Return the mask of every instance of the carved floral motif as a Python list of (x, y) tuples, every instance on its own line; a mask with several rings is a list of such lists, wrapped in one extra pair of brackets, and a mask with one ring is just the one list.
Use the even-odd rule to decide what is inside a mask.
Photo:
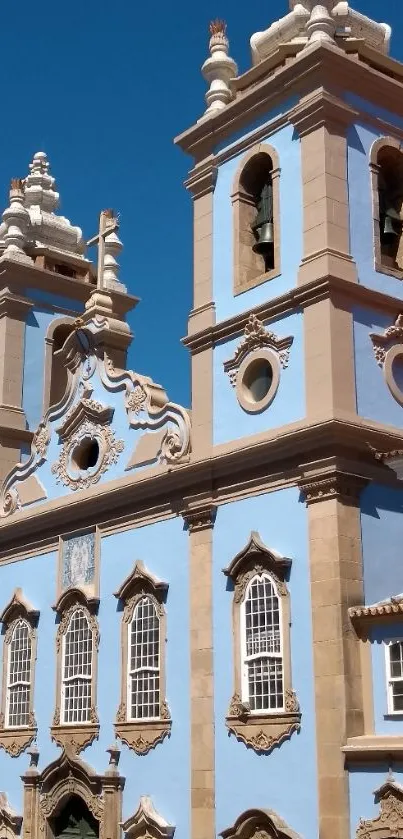
[[(96, 425), (86, 419), (75, 433), (63, 445), (59, 458), (52, 466), (52, 473), (56, 475), (56, 481), (61, 483), (73, 490), (84, 489), (98, 482), (110, 466), (117, 462), (119, 455), (124, 450), (124, 440), (116, 440), (114, 432), (108, 427)], [(99, 453), (98, 461), (95, 467), (87, 471), (79, 470), (72, 462), (73, 455), (85, 438), (98, 441)]]
[(395, 783), (391, 776), (388, 779), (375, 794), (375, 801), (380, 804), (380, 811), (378, 816), (370, 820), (360, 820), (356, 833), (356, 839), (403, 839), (403, 790), (402, 786)]
[(232, 386), (236, 387), (238, 371), (242, 363), (249, 353), (256, 349), (260, 349), (265, 347), (275, 352), (283, 369), (288, 366), (290, 348), (293, 342), (293, 337), (280, 338), (273, 332), (266, 329), (264, 325), (253, 312), (245, 325), (244, 336), (237, 348), (233, 357), (224, 363), (224, 370), (229, 376)]
[(379, 335), (372, 333), (370, 335), (373, 345), (375, 356), (378, 364), (382, 367), (385, 361), (386, 354), (388, 350), (394, 344), (403, 344), (403, 314), (399, 314), (396, 319), (395, 324), (387, 328), (384, 333)]

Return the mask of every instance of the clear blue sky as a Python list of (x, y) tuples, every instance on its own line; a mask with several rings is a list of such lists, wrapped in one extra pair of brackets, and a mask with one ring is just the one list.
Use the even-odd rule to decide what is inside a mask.
[[(219, 16), (227, 21), (232, 54), (242, 72), (249, 66), (249, 37), (288, 11), (288, 0), (257, 0), (253, 3), (240, 0), (209, 0), (142, 3), (137, 0), (71, 0), (67, 3), (21, 1), (5, 4), (2, 11), (1, 56), (3, 75), (1, 98), (2, 121), (0, 135), (0, 205), (5, 206), (10, 177), (24, 177), (34, 151), (47, 151), (62, 199), (61, 211), (82, 228), (87, 238), (96, 232), (99, 210), (110, 206), (121, 212), (121, 235), (124, 245), (121, 277), (131, 291), (142, 299), (130, 321), (136, 337), (129, 356), (131, 367), (163, 384), (172, 400), (189, 404), (189, 366), (186, 350), (180, 346), (191, 304), (192, 264), (191, 200), (182, 186), (192, 160), (172, 145), (172, 138), (193, 123), (203, 113), (205, 85), (199, 69), (207, 54), (209, 20)], [(401, 0), (352, 0), (355, 9), (393, 25), (392, 55), (403, 60), (403, 8)]]

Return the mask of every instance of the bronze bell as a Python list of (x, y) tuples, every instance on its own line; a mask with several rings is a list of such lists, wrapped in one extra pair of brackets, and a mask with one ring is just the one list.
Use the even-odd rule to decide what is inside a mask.
[(401, 229), (402, 224), (402, 220), (397, 212), (394, 208), (389, 208), (385, 214), (383, 229), (383, 235), (387, 237), (394, 237), (400, 235), (397, 229), (398, 225)]
[(271, 250), (273, 246), (274, 241), (274, 237), (273, 222), (265, 222), (258, 230), (258, 237), (257, 241), (253, 244), (252, 250), (256, 253), (264, 256), (268, 254)]

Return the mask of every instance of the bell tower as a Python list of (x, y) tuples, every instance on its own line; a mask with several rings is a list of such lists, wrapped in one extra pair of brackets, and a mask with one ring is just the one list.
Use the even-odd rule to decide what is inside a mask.
[[(371, 716), (372, 686), (361, 641), (350, 625), (348, 609), (364, 603), (375, 560), (362, 540), (367, 497), (371, 487), (381, 508), (384, 483), (393, 480), (373, 454), (402, 448), (403, 394), (399, 369), (403, 356), (401, 348), (386, 363), (383, 350), (392, 339), (403, 301), (402, 214), (403, 66), (389, 56), (391, 28), (374, 21), (339, 0), (290, 0), (288, 14), (251, 38), (251, 67), (239, 76), (223, 21), (214, 21), (210, 28), (209, 57), (201, 69), (208, 83), (205, 113), (175, 141), (194, 161), (185, 185), (192, 195), (194, 220), (194, 299), (185, 340), (192, 360), (193, 459), (212, 459), (212, 495), (224, 469), (234, 470), (225, 487), (271, 488), (296, 486), (300, 492), (295, 503), (295, 514), (305, 504), (309, 566), (312, 636), (305, 636), (313, 657), (315, 711), (311, 714), (312, 734), (306, 755), (315, 749), (315, 774), (304, 779), (307, 789), (317, 789), (316, 816), (296, 828), (304, 835), (319, 833), (322, 839), (346, 839), (359, 809), (355, 794), (359, 760), (369, 766), (374, 754), (366, 744), (380, 732)], [(193, 839), (211, 838), (236, 816), (223, 802), (222, 756), (200, 754), (194, 746), (192, 770), (199, 779), (207, 769), (215, 776), (215, 806), (204, 813), (205, 834), (198, 827), (200, 790), (193, 789)], [(212, 598), (225, 543), (215, 523), (212, 553)], [(285, 552), (293, 514), (284, 515), (283, 548)], [(235, 798), (242, 795), (242, 785), (226, 777)], [(218, 676), (214, 707), (220, 707)], [(260, 787), (256, 771), (255, 796)], [(268, 531), (277, 525), (267, 519)], [(287, 800), (281, 813), (287, 819)]]
[[(63, 395), (65, 370), (57, 361), (57, 353), (72, 328), (75, 318), (81, 314), (97, 284), (96, 270), (86, 255), (87, 247), (80, 228), (72, 225), (68, 219), (58, 214), (59, 197), (45, 152), (34, 154), (26, 179), (12, 179), (9, 197), (9, 206), (4, 210), (0, 230), (0, 339), (1, 351), (0, 374), (0, 481), (29, 449), (33, 434), (43, 414), (51, 403), (57, 402)], [(111, 297), (116, 318), (120, 321), (136, 302), (119, 280), (117, 258), (122, 246), (117, 234), (117, 224), (109, 224), (107, 233), (103, 232), (102, 269), (102, 285)], [(117, 363), (123, 364), (129, 337), (124, 346), (110, 350), (118, 353)]]

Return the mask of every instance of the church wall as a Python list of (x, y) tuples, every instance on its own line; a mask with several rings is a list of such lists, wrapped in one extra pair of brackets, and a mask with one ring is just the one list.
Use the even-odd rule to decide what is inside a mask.
[[(357, 306), (354, 310), (354, 338), (356, 377), (357, 411), (360, 416), (400, 428), (403, 421), (403, 411), (401, 406), (394, 398), (386, 382), (383, 368), (378, 365), (370, 335), (373, 333), (382, 335), (386, 329), (394, 323), (395, 319), (387, 314), (371, 309)], [(402, 387), (403, 382), (398, 370), (398, 384)]]
[(400, 593), (403, 587), (401, 554), (402, 530), (403, 491), (385, 487), (374, 484), (370, 484), (361, 494), (361, 522), (365, 603), (370, 604)]
[(240, 153), (219, 166), (213, 202), (213, 299), (215, 303), (217, 321), (225, 319), (256, 306), (270, 299), (281, 295), (295, 286), (298, 267), (302, 254), (302, 193), (300, 147), (299, 139), (295, 137), (292, 126), (288, 125), (271, 135), (267, 141), (278, 154), (280, 170), (280, 220), (281, 240), (280, 244), (281, 274), (275, 278), (235, 296), (233, 292), (234, 251), (233, 234), (233, 209), (231, 201), (234, 179), (244, 154)]
[[(310, 590), (309, 575), (306, 507), (299, 501), (298, 489), (292, 488), (246, 499), (219, 507), (213, 533), (214, 641), (216, 755), (216, 783), (217, 833), (234, 822), (240, 813), (250, 808), (260, 807), (274, 810), (300, 835), (310, 837), (317, 835), (316, 760)], [(233, 689), (233, 672), (232, 593), (230, 584), (222, 571), (245, 545), (252, 530), (258, 530), (261, 538), (266, 545), (291, 558), (292, 564), (288, 585), (290, 591), (292, 684), (300, 703), (302, 715), (301, 730), (268, 755), (258, 754), (228, 734), (224, 723)], [(301, 766), (305, 778), (301, 784)]]
[[(166, 694), (172, 717), (172, 735), (144, 756), (139, 756), (122, 743), (119, 770), (127, 779), (123, 798), (123, 819), (127, 818), (136, 810), (141, 795), (150, 795), (157, 809), (170, 822), (176, 825), (176, 836), (185, 839), (189, 836), (189, 707), (188, 538), (181, 517), (104, 538), (101, 544), (100, 601), (98, 616), (100, 643), (98, 658), (97, 707), (100, 725), (99, 739), (81, 753), (81, 757), (102, 775), (108, 764), (107, 748), (115, 741), (113, 724), (120, 701), (121, 671), (121, 612), (114, 594), (133, 568), (136, 560), (142, 560), (150, 572), (169, 584), (166, 606), (167, 624), (166, 663)], [(52, 606), (57, 599), (57, 554), (52, 553), (0, 566), (1, 609), (9, 602), (16, 587), (22, 587), (24, 595), (40, 613), (35, 678), (34, 709), (38, 727), (37, 745), (40, 752), (39, 770), (44, 768), (60, 754), (60, 749), (51, 742), (49, 730), (55, 710), (56, 682), (55, 641), (57, 622)], [(22, 785), (20, 777), (29, 766), (29, 756), (25, 753), (15, 759), (0, 749), (0, 772), (3, 779), (2, 787), (16, 811), (22, 813)]]
[(303, 331), (302, 314), (297, 312), (276, 321), (271, 321), (266, 327), (268, 331), (272, 331), (279, 337), (293, 337), (288, 363), (284, 370), (280, 364), (280, 380), (278, 390), (271, 404), (260, 413), (248, 413), (243, 410), (237, 400), (236, 391), (223, 367), (224, 362), (232, 357), (240, 342), (239, 337), (226, 342), (222, 342), (215, 347), (213, 355), (214, 407), (214, 443), (218, 444), (259, 433), (268, 429), (273, 429), (301, 419), (305, 414)]

